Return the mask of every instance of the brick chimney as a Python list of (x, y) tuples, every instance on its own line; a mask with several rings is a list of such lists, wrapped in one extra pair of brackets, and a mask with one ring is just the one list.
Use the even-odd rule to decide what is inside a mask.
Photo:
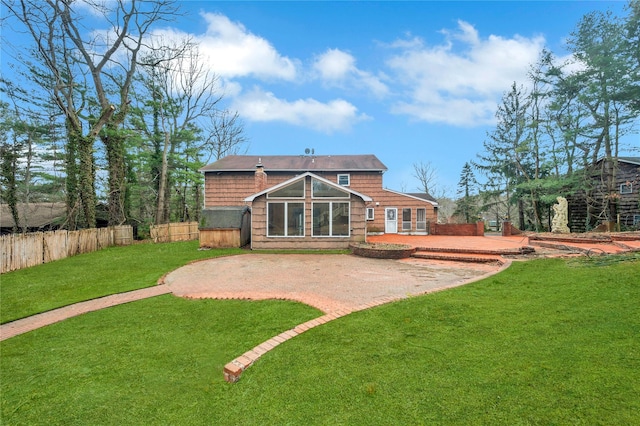
[(260, 158), (258, 164), (256, 165), (255, 176), (255, 192), (260, 192), (267, 188), (267, 175), (264, 171), (264, 167), (262, 163)]

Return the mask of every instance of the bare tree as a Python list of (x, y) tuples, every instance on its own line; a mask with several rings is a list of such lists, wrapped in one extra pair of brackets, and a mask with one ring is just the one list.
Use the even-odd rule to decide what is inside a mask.
[(200, 154), (206, 152), (210, 155), (221, 156), (234, 152), (245, 141), (242, 124), (237, 114), (232, 115), (226, 111), (220, 111), (217, 106), (222, 99), (217, 76), (205, 67), (197, 47), (186, 40), (162, 52), (155, 50), (153, 54), (144, 58), (140, 78), (141, 82), (134, 126), (142, 130), (151, 144), (154, 159), (151, 166), (152, 173), (155, 177), (157, 191), (155, 223), (166, 223), (169, 219), (169, 206), (172, 193), (180, 198), (180, 217), (190, 216), (187, 207), (187, 192), (192, 188), (197, 199), (200, 192), (197, 169), (192, 173), (193, 165), (199, 163)]
[[(67, 151), (67, 202), (69, 209), (73, 209), (79, 196), (86, 226), (95, 226), (96, 212), (94, 142), (99, 135), (105, 146), (109, 175), (109, 222), (115, 224), (125, 222), (124, 200), (125, 178), (124, 147), (125, 137), (120, 128), (129, 110), (129, 92), (137, 66), (137, 57), (146, 45), (145, 40), (153, 23), (172, 18), (178, 11), (171, 0), (140, 1), (136, 0), (97, 1), (37, 0), (3, 1), (9, 12), (23, 24), (35, 45), (36, 57), (51, 76), (49, 89), (56, 104), (64, 114), (68, 136)], [(93, 13), (110, 26), (103, 32), (84, 27), (86, 8), (91, 8)]]
[(244, 133), (244, 125), (237, 112), (233, 113), (225, 109), (210, 117), (210, 124), (204, 128), (208, 134), (202, 147), (210, 153), (206, 162), (213, 160), (217, 160), (228, 155), (232, 155), (239, 154), (246, 143), (247, 139)]
[(414, 172), (413, 176), (417, 179), (420, 185), (419, 190), (424, 192), (428, 194), (433, 194), (436, 189), (437, 171), (431, 162), (424, 162), (420, 161), (419, 163), (413, 163)]

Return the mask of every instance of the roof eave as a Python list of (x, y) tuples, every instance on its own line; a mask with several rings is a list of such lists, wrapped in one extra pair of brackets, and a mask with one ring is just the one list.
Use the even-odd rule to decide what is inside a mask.
[[(263, 170), (266, 172), (288, 172), (303, 173), (312, 170), (315, 172), (330, 172), (328, 171), (337, 172), (376, 172), (383, 173), (389, 170), (385, 168), (383, 169), (376, 168), (372, 169), (354, 169), (332, 168), (303, 168), (293, 169), (289, 168), (285, 169), (270, 169), (265, 167)], [(226, 168), (222, 169), (208, 169), (204, 167), (198, 170), (205, 173), (208, 172), (253, 172), (257, 169), (254, 168), (248, 169), (242, 169), (238, 168), (230, 169)]]
[(405, 193), (385, 188), (382, 189), (385, 191), (390, 192), (395, 194), (398, 195), (404, 196), (427, 203), (429, 203), (435, 207), (438, 207), (439, 205), (437, 201), (428, 200), (423, 198), (421, 198)]

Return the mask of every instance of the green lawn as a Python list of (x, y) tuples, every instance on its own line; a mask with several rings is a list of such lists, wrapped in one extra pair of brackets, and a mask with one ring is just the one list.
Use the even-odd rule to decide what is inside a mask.
[(164, 244), (140, 244), (124, 247), (114, 247), (0, 275), (0, 324), (77, 302), (108, 295), (152, 286), (166, 273), (193, 260), (231, 254), (241, 253), (240, 249), (216, 250), (198, 250), (198, 241)]
[(275, 348), (246, 371), (237, 385), (223, 382), (222, 365), (265, 339), (320, 314), (316, 310), (293, 302), (185, 300), (166, 295), (87, 314), (1, 342), (1, 424), (169, 424), (238, 425), (291, 424), (295, 425), (520, 424), (640, 424), (640, 259), (637, 255), (624, 261), (541, 260), (514, 264), (508, 270), (480, 282), (355, 313), (309, 331)]

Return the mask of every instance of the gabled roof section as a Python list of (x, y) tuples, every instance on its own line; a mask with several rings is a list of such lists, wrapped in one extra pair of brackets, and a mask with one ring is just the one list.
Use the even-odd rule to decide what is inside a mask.
[(426, 193), (404, 193), (384, 188), (383, 190), (398, 195), (404, 196), (422, 201), (428, 202), (429, 203), (436, 207), (438, 206), (438, 203), (430, 194)]
[(299, 180), (304, 179), (309, 176), (322, 182), (328, 185), (336, 188), (340, 190), (357, 196), (361, 198), (366, 202), (371, 202), (372, 198), (368, 196), (352, 190), (347, 187), (339, 185), (321, 177), (310, 172), (306, 172), (306, 173), (296, 176), (288, 180), (254, 194), (244, 199), (245, 202), (253, 202), (255, 198), (265, 194), (279, 189)]
[[(618, 162), (621, 162), (630, 164), (639, 165), (640, 167), (640, 157), (617, 157)], [(597, 160), (596, 163), (600, 163), (604, 161), (606, 157), (602, 157)]]
[(429, 194), (427, 193), (405, 193), (405, 195), (412, 196), (410, 197), (421, 199), (427, 201), (433, 202), (437, 202), (437, 200)]
[(313, 171), (317, 172), (324, 171), (363, 171), (384, 172), (388, 168), (374, 155), (368, 154), (366, 155), (323, 155), (275, 156), (229, 155), (200, 169), (201, 172), (255, 171), (257, 164), (262, 164), (265, 172), (274, 171), (302, 172)]
[(640, 166), (640, 157), (618, 157), (618, 161), (632, 164)]

